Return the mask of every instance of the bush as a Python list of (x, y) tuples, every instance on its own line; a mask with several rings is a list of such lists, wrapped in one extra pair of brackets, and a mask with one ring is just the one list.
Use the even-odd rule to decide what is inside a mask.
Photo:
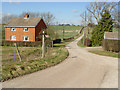
[(113, 40), (107, 39), (103, 39), (103, 45), (102, 46), (104, 50), (115, 52), (120, 52), (120, 46), (119, 48), (120, 44), (120, 40)]

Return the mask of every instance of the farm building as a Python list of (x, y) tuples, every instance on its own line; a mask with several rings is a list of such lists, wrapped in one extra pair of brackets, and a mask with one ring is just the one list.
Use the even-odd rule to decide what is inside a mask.
[(40, 35), (42, 29), (46, 29), (47, 27), (42, 18), (40, 17), (29, 17), (29, 14), (25, 14), (24, 17), (19, 17), (13, 18), (9, 21), (5, 27), (5, 40), (10, 41), (32, 41), (30, 42), (40, 41), (39, 35)]

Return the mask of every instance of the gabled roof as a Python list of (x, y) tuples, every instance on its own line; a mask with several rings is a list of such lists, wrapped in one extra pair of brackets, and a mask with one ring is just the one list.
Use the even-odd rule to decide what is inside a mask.
[(23, 18), (25, 17), (15, 17), (17, 18), (12, 18), (7, 24), (5, 27), (36, 27), (36, 25), (40, 22), (41, 18), (42, 17), (30, 17), (26, 19)]

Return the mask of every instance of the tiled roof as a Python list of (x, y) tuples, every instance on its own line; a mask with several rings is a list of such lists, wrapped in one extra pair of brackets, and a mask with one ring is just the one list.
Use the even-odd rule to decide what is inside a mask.
[(12, 18), (7, 24), (5, 27), (34, 27), (38, 24), (41, 19), (41, 17), (29, 17), (28, 19), (24, 19), (24, 17), (15, 17), (17, 18)]

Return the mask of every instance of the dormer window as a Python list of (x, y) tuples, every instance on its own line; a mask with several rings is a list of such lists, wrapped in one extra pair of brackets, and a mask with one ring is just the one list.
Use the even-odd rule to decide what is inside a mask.
[(16, 31), (16, 28), (11, 28), (11, 31)]
[(28, 32), (28, 28), (23, 28), (23, 31)]

